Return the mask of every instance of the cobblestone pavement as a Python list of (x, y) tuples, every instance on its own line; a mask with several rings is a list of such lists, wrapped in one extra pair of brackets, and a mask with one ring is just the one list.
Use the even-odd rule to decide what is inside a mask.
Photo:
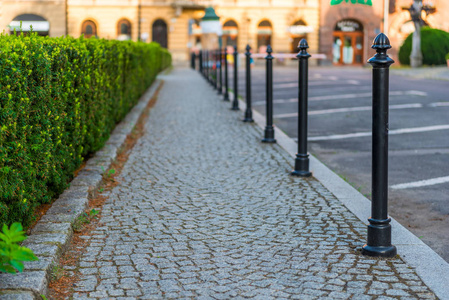
[(257, 126), (241, 122), (242, 114), (230, 111), (230, 102), (223, 102), (198, 74), (188, 69), (176, 69), (164, 78), (165, 84), (149, 117), (146, 134), (136, 144), (119, 178), (121, 184), (112, 191), (102, 211), (101, 224), (92, 234), (87, 251), (80, 260), (78, 267), (83, 276), (75, 285), (75, 299), (105, 298), (140, 299), (181, 298), (211, 299), (246, 298), (269, 299), (435, 299), (434, 295), (401, 259), (379, 260), (361, 256), (358, 250), (365, 241), (366, 227), (315, 179), (290, 178), (288, 174), (292, 167), (293, 159), (277, 145), (259, 143), (263, 133)]

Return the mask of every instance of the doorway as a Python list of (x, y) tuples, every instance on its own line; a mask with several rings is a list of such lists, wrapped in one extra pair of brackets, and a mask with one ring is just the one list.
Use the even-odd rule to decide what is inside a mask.
[(338, 22), (335, 28), (333, 35), (333, 47), (332, 45), (333, 62), (334, 64), (347, 65), (359, 65), (363, 64), (363, 42), (364, 40), (363, 27), (358, 21), (352, 20), (343, 20)]
[(153, 23), (152, 28), (152, 39), (153, 41), (158, 43), (164, 48), (168, 48), (168, 40), (167, 25), (165, 21), (161, 19), (158, 19)]

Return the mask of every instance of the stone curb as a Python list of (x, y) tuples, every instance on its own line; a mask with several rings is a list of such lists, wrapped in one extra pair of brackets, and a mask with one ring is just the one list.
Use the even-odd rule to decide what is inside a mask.
[(58, 261), (61, 255), (65, 251), (71, 240), (73, 233), (73, 225), (75, 221), (88, 207), (89, 196), (94, 195), (101, 184), (104, 172), (109, 169), (112, 163), (116, 158), (119, 150), (124, 144), (127, 136), (133, 129), (143, 111), (161, 84), (161, 79), (156, 79), (149, 89), (142, 95), (138, 102), (127, 115), (116, 127), (103, 148), (95, 153), (93, 157), (88, 160), (85, 166), (71, 182), (69, 188), (62, 193), (52, 206), (33, 228), (29, 237), (22, 245), (31, 249), (40, 260), (26, 263), (24, 273), (10, 274), (0, 274), (0, 299), (13, 299), (17, 300), (42, 299), (41, 295), (47, 295), (48, 285), (50, 279), (52, 268)]
[[(392, 244), (397, 247), (398, 253), (407, 264), (414, 269), (416, 273), (423, 281), (435, 294), (440, 299), (448, 299), (449, 291), (448, 279), (449, 277), (449, 264), (421, 240), (412, 233), (393, 218), (392, 219)], [(322, 184), (359, 219), (366, 224), (371, 212), (371, 201), (354, 188), (321, 162), (314, 156), (310, 154), (310, 170), (313, 176)], [(278, 144), (295, 159), (297, 150), (297, 143), (281, 130), (275, 126), (275, 136)], [(256, 124), (263, 130), (266, 124), (266, 118), (253, 109), (253, 118)], [(240, 111), (245, 112), (247, 103), (240, 99), (239, 100)], [(234, 94), (229, 92), (232, 101)]]

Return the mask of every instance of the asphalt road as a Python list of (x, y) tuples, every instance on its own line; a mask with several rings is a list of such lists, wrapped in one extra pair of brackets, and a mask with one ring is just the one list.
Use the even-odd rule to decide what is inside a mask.
[[(416, 79), (390, 74), (390, 125), (389, 148), (389, 213), (449, 262), (449, 81), (440, 80)], [(309, 67), (309, 151), (370, 199), (371, 193), (371, 141), (372, 119), (371, 113), (372, 99), (371, 92), (372, 68), (350, 67)], [(275, 65), (273, 70), (274, 92), (274, 124), (293, 138), (297, 138), (297, 66), (288, 67)], [(265, 67), (260, 65), (252, 67), (252, 94), (253, 108), (265, 115)], [(239, 71), (239, 95), (245, 99), (245, 80), (244, 68)], [(229, 68), (230, 88), (232, 88), (232, 68)]]

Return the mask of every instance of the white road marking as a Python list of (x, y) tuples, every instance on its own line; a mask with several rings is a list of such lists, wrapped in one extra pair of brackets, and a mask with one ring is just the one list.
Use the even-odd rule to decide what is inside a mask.
[[(340, 85), (342, 84), (342, 82), (338, 82), (334, 80), (328, 81), (319, 80), (315, 80), (313, 81), (309, 81), (309, 86), (313, 86)], [(298, 86), (298, 82), (294, 82), (276, 83), (276, 82), (273, 84), (274, 88), (287, 88), (296, 87)], [(346, 82), (347, 84), (356, 85), (360, 85), (360, 82), (355, 80), (346, 80), (348, 81), (343, 81), (343, 83)]]
[[(309, 110), (308, 115), (320, 115), (324, 114), (341, 113), (349, 112), (362, 111), (370, 111), (372, 110), (372, 106), (364, 106), (362, 107), (339, 108), (333, 109), (318, 110), (310, 111)], [(413, 103), (415, 104), (411, 104), (391, 105), (390, 104), (389, 109), (397, 109), (418, 108), (422, 108), (423, 106), (422, 104), (418, 103)], [(297, 117), (299, 113), (285, 113), (287, 114), (282, 114), (274, 115), (274, 118), (286, 118)]]
[(434, 178), (432, 179), (424, 180), (413, 182), (400, 184), (394, 185), (391, 186), (392, 189), (403, 189), (420, 187), (434, 185), (449, 182), (449, 176), (445, 176), (445, 177)]
[(355, 85), (359, 85), (361, 83), (359, 81), (355, 80), (348, 80), (347, 83)]
[[(413, 133), (433, 131), (440, 130), (445, 130), (449, 129), (449, 125), (436, 125), (434, 126), (419, 127), (413, 128), (408, 128), (393, 130), (389, 130), (389, 135), (393, 135), (409, 133)], [(326, 136), (321, 136), (311, 137), (307, 139), (310, 141), (317, 141), (334, 140), (351, 138), (364, 137), (371, 136), (371, 132), (358, 132), (360, 133), (342, 134)]]
[[(366, 92), (364, 93), (342, 94), (327, 95), (325, 96), (319, 96), (309, 97), (307, 101), (314, 101), (335, 100), (344, 100), (348, 99), (367, 98), (372, 97), (372, 92)], [(419, 91), (412, 90), (410, 91), (392, 91), (388, 94), (391, 96), (417, 95), (418, 96), (427, 96), (427, 93)], [(296, 98), (291, 98), (289, 99), (278, 99), (273, 101), (274, 104), (278, 104), (291, 103), (297, 102), (299, 100)], [(264, 105), (266, 101), (255, 101), (252, 105)]]
[[(372, 92), (368, 92), (364, 93), (343, 94), (339, 95), (330, 95), (313, 97), (309, 97), (308, 101), (317, 101), (328, 100), (345, 99), (364, 98), (368, 97), (372, 97)], [(419, 91), (411, 90), (409, 91), (392, 91), (388, 94), (391, 96), (416, 95), (423, 96), (427, 96), (427, 93)]]
[(435, 102), (437, 103), (432, 103), (428, 106), (433, 107), (440, 107), (449, 106), (449, 102)]

